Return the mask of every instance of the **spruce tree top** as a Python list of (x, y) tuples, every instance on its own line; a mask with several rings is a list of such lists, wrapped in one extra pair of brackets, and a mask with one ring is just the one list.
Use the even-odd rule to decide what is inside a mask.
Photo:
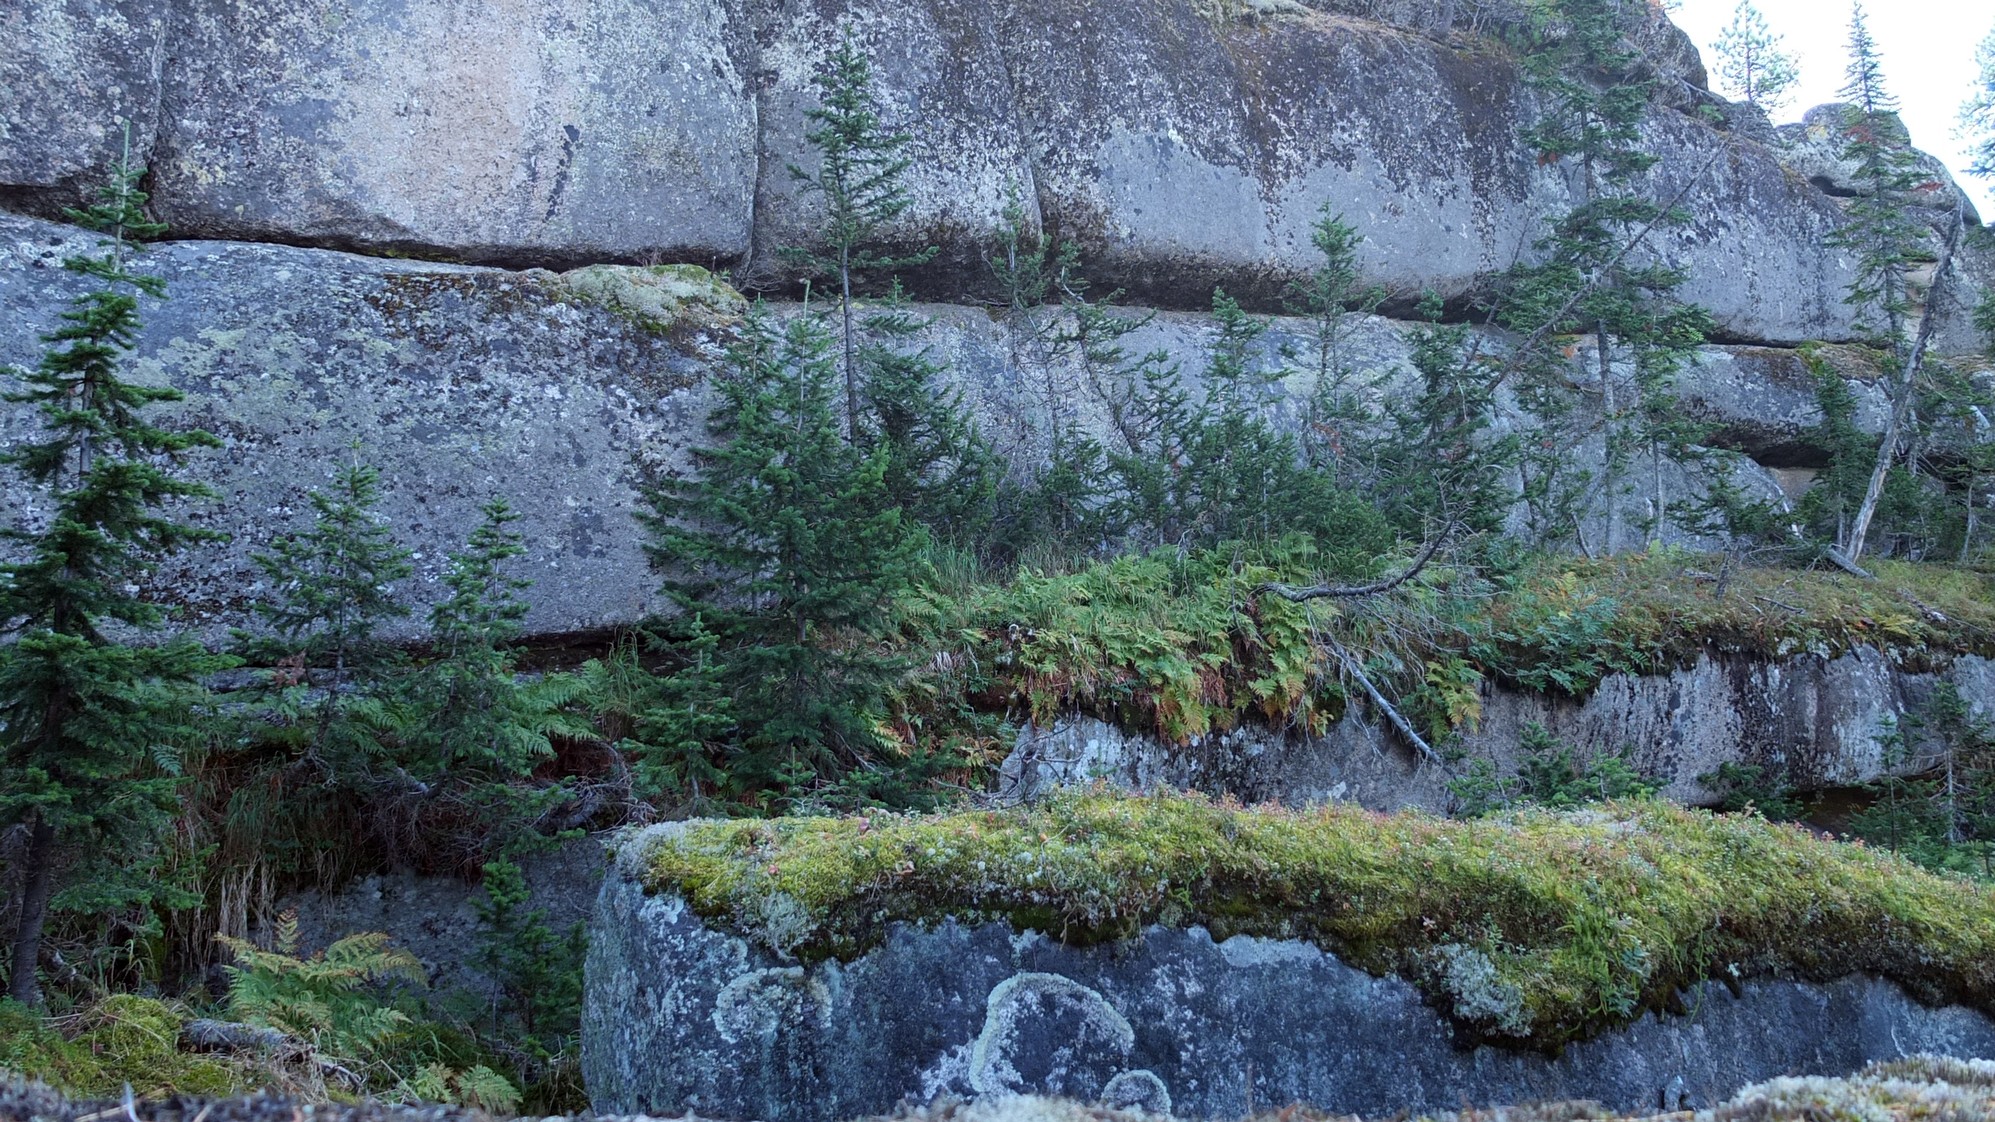
[(140, 415), (150, 406), (182, 400), (179, 390), (124, 381), (118, 363), (137, 339), (139, 296), (163, 297), (163, 280), (134, 270), (135, 239), (160, 235), (165, 229), (144, 216), (143, 170), (122, 157), (92, 206), (67, 212), (72, 221), (103, 234), (94, 253), (71, 256), (63, 267), (100, 283), (74, 300), (58, 328), (41, 338), (48, 346), (35, 370), (14, 370), (23, 388), (0, 395), (0, 400), (37, 406), (43, 431), (0, 454), (0, 462), (51, 493), (53, 511), (44, 527), (0, 530), (30, 556), (0, 568), (0, 630), (43, 630), (99, 641), (98, 622), (109, 618), (140, 627), (156, 624), (160, 612), (127, 589), (150, 561), (185, 545), (222, 536), (174, 521), (155, 511), (163, 502), (214, 495), (205, 485), (173, 478), (170, 461), (195, 448), (220, 446), (206, 431), (165, 429)]
[(912, 135), (886, 128), (873, 89), (871, 62), (847, 34), (832, 53), (826, 69), (815, 79), (822, 104), (805, 111), (810, 126), (804, 138), (822, 157), (815, 173), (794, 164), (787, 165), (790, 174), (807, 192), (823, 195), (827, 213), (821, 235), (826, 252), (786, 246), (782, 252), (785, 257), (816, 275), (836, 274), (842, 270), (871, 271), (925, 264), (938, 252), (933, 246), (903, 257), (883, 253), (872, 247), (882, 230), (907, 210), (913, 201), (902, 180), (914, 161), (906, 153)]

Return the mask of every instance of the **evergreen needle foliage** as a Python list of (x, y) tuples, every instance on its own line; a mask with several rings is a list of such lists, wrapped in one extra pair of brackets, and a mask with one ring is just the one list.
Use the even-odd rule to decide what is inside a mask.
[(822, 197), (826, 212), (816, 248), (786, 247), (783, 255), (810, 275), (833, 278), (838, 287), (846, 431), (855, 437), (860, 430), (861, 378), (855, 317), (855, 285), (868, 275), (926, 263), (937, 253), (933, 246), (899, 256), (876, 248), (884, 231), (913, 204), (902, 179), (914, 161), (905, 153), (912, 135), (886, 128), (874, 90), (870, 59), (848, 35), (842, 39), (816, 80), (821, 104), (806, 111), (806, 142), (819, 154), (819, 165), (814, 171), (789, 164), (790, 175), (808, 193)]
[[(1675, 298), (1685, 275), (1658, 257), (1650, 232), (1687, 222), (1688, 215), (1651, 197), (1646, 176), (1659, 159), (1645, 147), (1642, 128), (1657, 81), (1639, 51), (1623, 37), (1618, 0), (1559, 0), (1547, 6), (1524, 64), (1527, 79), (1547, 101), (1547, 113), (1528, 135), (1544, 165), (1561, 169), (1576, 201), (1538, 244), (1541, 261), (1512, 269), (1497, 318), (1527, 336), (1519, 398), (1537, 418), (1537, 431), (1523, 440), (1524, 495), (1536, 535), (1547, 544), (1584, 537), (1582, 519), (1596, 512), (1604, 524), (1598, 545), (1607, 552), (1619, 551), (1635, 487), (1629, 477), (1639, 460), (1648, 478), (1633, 521), (1653, 545), (1669, 521), (1685, 516), (1683, 497), (1667, 493), (1665, 464), (1692, 462), (1702, 430), (1688, 422), (1674, 395), (1674, 377), (1711, 328), (1708, 314)], [(1574, 390), (1576, 335), (1592, 336), (1592, 364), (1584, 401)], [(1573, 445), (1589, 432), (1599, 435), (1599, 476), (1574, 464)]]
[(1716, 44), (1719, 75), (1731, 94), (1761, 109), (1770, 116), (1784, 108), (1791, 99), (1791, 90), (1800, 77), (1793, 55), (1782, 49), (1782, 38), (1769, 28), (1763, 15), (1750, 0), (1741, 0), (1729, 25), (1721, 32)]
[(1962, 125), (1971, 144), (1972, 172), (1981, 177), (1995, 177), (1995, 29), (1993, 27), (1977, 49), (1978, 75), (1971, 93), (1961, 110)]
[(93, 285), (71, 303), (35, 370), (13, 372), (23, 388), (5, 393), (5, 400), (36, 407), (42, 428), (0, 456), (33, 490), (28, 520), (3, 532), (22, 558), (0, 568), (0, 658), (0, 825), (22, 827), (28, 840), (12, 950), (9, 996), (27, 1005), (38, 1005), (41, 938), (62, 847), (118, 847), (149, 840), (173, 811), (178, 754), (199, 693), (197, 679), (224, 664), (188, 641), (136, 647), (123, 637), (152, 635), (164, 620), (162, 609), (134, 590), (153, 560), (184, 547), (220, 537), (174, 520), (161, 508), (214, 493), (173, 473), (185, 454), (220, 443), (205, 431), (168, 429), (149, 417), (155, 408), (181, 399), (177, 390), (126, 381), (118, 369), (139, 331), (139, 297), (163, 298), (164, 282), (136, 270), (137, 240), (164, 232), (144, 217), (143, 170), (123, 158), (93, 205), (69, 217), (103, 235), (95, 253), (72, 256), (63, 265)]
[(582, 1006), (582, 966), (587, 947), (586, 931), (579, 921), (559, 936), (548, 924), (545, 910), (530, 907), (530, 892), (518, 865), (500, 860), (483, 866), (485, 898), (472, 902), (482, 928), (473, 961), (493, 982), (494, 994), (489, 1013), (492, 1032), (521, 1041), (542, 1063), (561, 1050), (580, 1025)]
[[(759, 304), (749, 315), (716, 383), (706, 445), (695, 450), (696, 477), (662, 481), (649, 492), (648, 552), (666, 578), (666, 593), (716, 641), (691, 662), (727, 693), (738, 736), (725, 772), (737, 791), (770, 790), (785, 798), (802, 797), (820, 777), (830, 781), (867, 765), (887, 747), (878, 728), (898, 663), (875, 646), (893, 623), (891, 607), (913, 578), (925, 537), (892, 503), (886, 480), (889, 451), (864, 452), (841, 440), (836, 411), (836, 372), (831, 339), (815, 319), (800, 316), (779, 327)], [(670, 740), (683, 753), (685, 731)]]

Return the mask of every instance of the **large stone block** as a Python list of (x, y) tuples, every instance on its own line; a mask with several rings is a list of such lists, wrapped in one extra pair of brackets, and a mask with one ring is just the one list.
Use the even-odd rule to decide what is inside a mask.
[[(142, 258), (142, 267), (166, 278), (169, 299), (140, 301), (144, 327), (128, 370), (137, 380), (173, 384), (189, 395), (177, 419), (221, 436), (225, 447), (189, 457), (188, 473), (217, 487), (219, 499), (187, 506), (186, 518), (232, 535), (228, 545), (197, 547), (159, 569), (152, 589), (211, 637), (252, 620), (247, 607), (264, 582), (251, 558), (279, 533), (308, 524), (307, 489), (324, 486), (337, 466), (356, 458), (378, 466), (384, 478), (383, 516), (416, 555), (417, 574), (406, 593), (421, 606), (437, 601), (447, 552), (460, 546), (486, 500), (505, 495), (520, 509), (529, 552), (521, 574), (535, 580), (528, 630), (547, 636), (626, 623), (656, 606), (633, 517), (642, 465), (669, 467), (705, 409), (701, 388), (714, 354), (701, 325), (740, 310), (737, 297), (696, 270), (592, 270), (565, 275), (403, 262), (278, 246), (192, 241), (157, 245)], [(0, 363), (37, 361), (37, 334), (54, 323), (81, 280), (58, 267), (63, 256), (89, 247), (89, 236), (71, 227), (0, 217)], [(0, 409), (0, 443), (19, 439), (36, 421), (24, 406)], [(31, 513), (32, 493), (10, 486), (2, 503), (10, 515)], [(420, 631), (421, 612), (401, 630)]]
[(464, 260), (557, 265), (656, 259), (731, 264), (746, 256), (755, 179), (756, 109), (729, 46), (740, 33), (732, 7), (714, 0), (502, 0), (498, 2), (365, 0), (347, 5), (307, 0), (179, 0), (155, 172), (159, 210), (182, 234), (444, 255)]
[[(592, 1107), (603, 1113), (824, 1122), (889, 1112), (903, 1100), (1047, 1093), (1198, 1118), (1235, 1118), (1274, 1104), (1302, 1103), (1330, 1113), (1379, 1117), (1459, 1108), (1464, 1103), (1590, 1099), (1623, 1109), (1715, 1104), (1749, 1083), (1784, 1074), (1829, 1074), (1926, 1049), (1960, 1056), (1995, 1056), (1995, 1024), (1971, 1009), (1923, 1007), (1890, 982), (1858, 976), (1821, 986), (1785, 981), (1747, 981), (1736, 992), (1710, 982), (1685, 995), (1686, 1016), (1656, 1015), (1564, 1050), (1559, 1057), (1472, 1045), (1405, 980), (1362, 973), (1308, 943), (1237, 936), (1216, 942), (1201, 928), (1148, 927), (1137, 938), (1083, 948), (1004, 925), (889, 924), (883, 944), (852, 961), (801, 964), (707, 924), (677, 895), (646, 893), (632, 869), (649, 840), (631, 839), (604, 884), (590, 941), (582, 1054)], [(1456, 984), (1470, 992), (1475, 959), (1462, 955)]]
[[(447, 551), (461, 541), (483, 499), (503, 492), (522, 508), (535, 554), (528, 573), (541, 582), (529, 628), (548, 635), (629, 623), (657, 605), (632, 520), (640, 465), (681, 467), (683, 447), (701, 438), (705, 382), (720, 354), (714, 326), (740, 310), (738, 298), (698, 268), (594, 266), (561, 274), (410, 262), (256, 243), (190, 241), (154, 246), (144, 260), (169, 280), (169, 299), (143, 302), (145, 325), (132, 362), (137, 376), (171, 381), (189, 393), (188, 416), (228, 440), (224, 453), (196, 457), (191, 471), (222, 488), (224, 501), (195, 514), (235, 536), (230, 547), (205, 549), (161, 571), (161, 582), (213, 629), (246, 623), (247, 594), (259, 579), (249, 557), (300, 517), (303, 489), (322, 483), (356, 440), (387, 475), (390, 517), (424, 558), (417, 600), (427, 603)], [(985, 434), (1026, 473), (1042, 460), (1050, 413), (1112, 442), (1106, 409), (1077, 368), (1047, 364), (1028, 329), (975, 307), (927, 304), (916, 309), (934, 320), (921, 341), (950, 366)], [(1711, 349), (1683, 378), (1684, 398), (1751, 452), (1803, 455), (1814, 406), (1790, 352)], [(0, 362), (30, 363), (79, 281), (57, 265), (90, 238), (77, 228), (0, 215), (0, 301), (13, 313), (0, 324)], [(1377, 317), (1352, 320), (1338, 347), (1351, 386), (1381, 401), (1412, 386), (1408, 326)], [(1266, 368), (1287, 367), (1287, 394), (1269, 400), (1270, 415), (1295, 424), (1319, 373), (1306, 322), (1276, 319), (1259, 347)], [(1132, 353), (1163, 350), (1196, 386), (1215, 327), (1207, 315), (1159, 313), (1125, 340)], [(1747, 485), (1777, 495), (1767, 471), (1741, 463)], [(0, 413), (0, 440), (31, 422), (19, 409)], [(1681, 495), (1697, 481), (1671, 477), (1669, 493)], [(1499, 430), (1521, 423), (1506, 401)], [(1500, 353), (1500, 337), (1484, 339), (1485, 353)], [(782, 304), (777, 315), (804, 314), (797, 304)]]
[[(1215, 281), (1266, 305), (1277, 299), (1283, 283), (1315, 264), (1307, 230), (1325, 204), (1363, 232), (1365, 274), (1410, 303), (1424, 288), (1459, 297), (1483, 276), (1529, 256), (1548, 219), (1571, 205), (1574, 170), (1541, 162), (1522, 138), (1536, 111), (1511, 55), (1486, 43), (1458, 47), (1374, 23), (1315, 12), (1256, 23), (1214, 23), (1185, 0), (1135, 5), (1116, 20), (1090, 19), (1066, 0), (1033, 0), (1011, 7), (1006, 39), (1048, 226), (1083, 243), (1102, 276), (1162, 304), (1196, 302)], [(1728, 337), (1777, 342), (1846, 337), (1849, 317), (1839, 301), (1851, 267), (1846, 254), (1823, 244), (1840, 213), (1824, 195), (1785, 171), (1767, 148), (1659, 108), (1647, 132), (1660, 158), (1650, 186), (1660, 198), (1679, 200), (1695, 220), (1652, 239), (1650, 246), (1691, 271), (1685, 298), (1710, 306)]]

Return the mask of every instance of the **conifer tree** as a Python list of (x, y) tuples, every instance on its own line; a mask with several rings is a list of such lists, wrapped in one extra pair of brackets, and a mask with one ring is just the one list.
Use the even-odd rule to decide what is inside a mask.
[(582, 1006), (582, 964), (587, 948), (586, 930), (579, 920), (561, 935), (550, 925), (546, 909), (531, 907), (532, 896), (520, 867), (507, 859), (483, 864), (483, 898), (471, 901), (481, 929), (470, 961), (490, 979), (494, 989), (489, 1020), (492, 1031), (525, 1044), (536, 1061), (545, 1061), (561, 1048), (561, 1039), (579, 1029)]
[(32, 1007), (41, 997), (37, 974), (42, 935), (64, 846), (135, 842), (170, 814), (176, 782), (175, 735), (189, 723), (199, 677), (225, 664), (187, 641), (137, 647), (112, 636), (153, 633), (165, 620), (160, 608), (131, 589), (154, 559), (220, 536), (173, 520), (161, 507), (214, 493), (173, 473), (184, 454), (220, 443), (206, 432), (166, 428), (147, 416), (155, 407), (181, 399), (179, 391), (125, 381), (119, 368), (140, 330), (139, 297), (163, 298), (163, 280), (136, 270), (137, 241), (164, 232), (144, 217), (143, 171), (124, 157), (94, 203), (70, 218), (103, 234), (94, 252), (70, 257), (63, 266), (94, 284), (62, 316), (36, 369), (13, 371), (23, 386), (4, 399), (38, 408), (42, 429), (0, 457), (45, 498), (45, 516), (4, 531), (21, 559), (0, 567), (0, 635), (12, 638), (0, 653), (0, 823), (24, 830), (25, 866), (12, 949), (8, 996)]
[(933, 322), (911, 312), (897, 281), (886, 298), (865, 316), (859, 360), (864, 374), (861, 446), (883, 452), (886, 464), (884, 479), (890, 501), (908, 517), (950, 541), (973, 544), (991, 521), (1002, 469), (997, 455), (967, 417), (959, 392), (941, 387), (946, 368), (917, 339)]
[(830, 277), (837, 283), (847, 433), (860, 432), (861, 378), (854, 308), (855, 285), (868, 275), (926, 263), (938, 252), (933, 246), (899, 256), (878, 249), (883, 230), (910, 207), (913, 201), (901, 179), (913, 164), (906, 152), (912, 136), (886, 127), (874, 92), (870, 61), (847, 34), (833, 52), (824, 71), (816, 77), (821, 103), (805, 112), (811, 125), (804, 138), (821, 157), (816, 171), (789, 164), (791, 177), (825, 202), (825, 215), (817, 249), (787, 248), (784, 255), (814, 276)]
[[(1500, 320), (1534, 341), (1521, 364), (1531, 385), (1520, 388), (1519, 398), (1539, 413), (1542, 430), (1526, 440), (1526, 496), (1543, 531), (1562, 535), (1577, 520), (1593, 481), (1564, 464), (1573, 433), (1561, 430), (1581, 414), (1564, 387), (1571, 367), (1560, 335), (1589, 334), (1594, 338), (1592, 383), (1600, 395), (1601, 497), (1607, 551), (1619, 550), (1627, 471), (1637, 451), (1648, 451), (1653, 475), (1649, 514), (1641, 520), (1653, 540), (1669, 513), (1660, 491), (1661, 463), (1689, 446), (1680, 434), (1655, 419), (1680, 416), (1671, 387), (1675, 373), (1704, 337), (1709, 315), (1675, 299), (1684, 277), (1680, 270), (1633, 251), (1653, 229), (1687, 222), (1687, 215), (1648, 196), (1644, 179), (1658, 159), (1644, 148), (1641, 129), (1656, 81), (1638, 50), (1622, 37), (1619, 0), (1557, 0), (1525, 65), (1527, 80), (1546, 97), (1546, 113), (1528, 136), (1545, 164), (1565, 166), (1577, 201), (1538, 245), (1544, 260), (1512, 270)], [(1634, 370), (1632, 384), (1623, 385), (1626, 368)]]
[(1107, 459), (1118, 485), (1113, 514), (1127, 532), (1142, 536), (1156, 544), (1185, 543), (1191, 534), (1198, 475), (1191, 460), (1204, 420), (1184, 382), (1179, 366), (1159, 351), (1132, 358), (1110, 334), (1123, 322), (1104, 312), (1081, 310), (1076, 314), (1082, 330), (1105, 332), (1083, 351), (1109, 407), (1112, 421), (1120, 436), (1120, 446), (1108, 452)]
[(1977, 47), (1978, 74), (1969, 97), (1962, 107), (1961, 120), (1964, 132), (1970, 144), (1971, 172), (1978, 176), (1995, 178), (1995, 28)]
[(1325, 202), (1311, 228), (1311, 241), (1323, 259), (1304, 281), (1289, 286), (1285, 300), (1288, 312), (1308, 320), (1314, 352), (1313, 382), (1303, 418), (1302, 443), (1307, 463), (1328, 473), (1333, 481), (1344, 482), (1345, 458), (1358, 432), (1376, 422), (1375, 412), (1357, 396), (1346, 346), (1361, 317), (1375, 312), (1386, 296), (1384, 288), (1359, 284), (1358, 250), (1363, 237)]
[[(1852, 564), (1863, 557), (1871, 528), (1899, 455), (1916, 428), (1915, 405), (1921, 382), (1926, 324), (1914, 335), (1907, 325), (1914, 307), (1906, 273), (1925, 248), (1925, 230), (1911, 214), (1908, 199), (1922, 181), (1919, 165), (1884, 80), (1882, 60), (1861, 3), (1853, 6), (1850, 29), (1848, 81), (1842, 91), (1845, 101), (1843, 156), (1856, 164), (1857, 197), (1851, 200), (1832, 243), (1852, 250), (1858, 257), (1856, 273), (1844, 296), (1859, 317), (1859, 325), (1883, 356), (1891, 409), (1865, 494), (1839, 547)], [(1950, 247), (1936, 273), (1935, 286), (1945, 283)], [(1963, 222), (1957, 214), (1950, 238), (1958, 240)], [(1926, 301), (1929, 318), (1938, 295)]]
[(1009, 189), (996, 251), (987, 256), (987, 264), (1003, 296), (1016, 365), (1035, 374), (1037, 396), (1046, 422), (1047, 455), (1030, 494), (1025, 497), (1022, 524), (1026, 537), (1095, 545), (1104, 537), (1101, 483), (1106, 468), (1105, 449), (1078, 424), (1083, 387), (1081, 356), (1085, 339), (1101, 321), (1096, 315), (1084, 330), (1078, 309), (1089, 308), (1088, 283), (1079, 271), (1079, 249), (1070, 242), (1055, 247), (1029, 227), (1023, 203), (1015, 183)]
[[(465, 549), (451, 554), (442, 580), (451, 594), (430, 612), (430, 627), (437, 658), (405, 681), (412, 718), (402, 737), (401, 767), (423, 782), (447, 779), (471, 786), (490, 811), (516, 819), (528, 806), (502, 807), (505, 781), (527, 776), (553, 753), (550, 733), (588, 734), (578, 723), (565, 719), (560, 709), (572, 693), (569, 681), (558, 674), (520, 682), (513, 645), (522, 633), (528, 605), (520, 596), (533, 583), (508, 572), (508, 563), (526, 552), (523, 538), (512, 526), (521, 516), (500, 497), (483, 505), (481, 522), (468, 537)], [(543, 804), (559, 800), (561, 792), (551, 789), (531, 793), (526, 803)]]
[(1473, 535), (1500, 531), (1514, 500), (1509, 478), (1517, 452), (1515, 436), (1492, 436), (1495, 388), (1487, 375), (1466, 358), (1468, 326), (1441, 324), (1442, 304), (1431, 292), (1419, 306), (1425, 324), (1410, 334), (1412, 367), (1420, 379), (1419, 391), (1409, 404), (1393, 411), (1388, 450), (1389, 466), (1380, 485), (1385, 508), (1403, 530), (1420, 533), (1430, 524), (1454, 525)]
[(633, 758), (633, 793), (647, 800), (677, 794), (688, 811), (703, 811), (730, 780), (721, 764), (728, 756), (728, 746), (738, 735), (725, 667), (720, 656), (720, 639), (697, 614), (679, 626), (677, 641), (655, 632), (647, 635), (648, 647), (675, 659), (669, 672), (644, 678), (631, 713), (632, 726), (623, 746)]
[(254, 605), (255, 613), (277, 637), (275, 644), (243, 635), (245, 647), (265, 660), (294, 660), (301, 667), (294, 680), (281, 675), (283, 712), (295, 718), (294, 727), (308, 737), (301, 746), (304, 760), (335, 782), (355, 783), (374, 769), (387, 719), (380, 702), (384, 673), (397, 653), (377, 635), (381, 627), (410, 613), (396, 596), (394, 585), (413, 573), (409, 550), (398, 544), (379, 513), (379, 470), (355, 460), (338, 470), (329, 490), (308, 492), (307, 499), (316, 514), (311, 528), (275, 538), (270, 552), (252, 558), (270, 581), (271, 592)]
[(886, 490), (887, 454), (857, 450), (840, 438), (836, 407), (834, 344), (817, 320), (801, 316), (779, 329), (759, 304), (748, 318), (715, 387), (718, 399), (707, 421), (709, 442), (695, 451), (696, 477), (662, 482), (649, 492), (647, 551), (664, 574), (667, 595), (718, 638), (711, 657), (732, 704), (739, 749), (725, 769), (737, 790), (802, 794), (815, 778), (832, 779), (883, 751), (876, 721), (897, 665), (872, 643), (891, 623), (894, 598), (909, 586), (925, 535), (905, 523)]
[(1784, 107), (1791, 98), (1791, 91), (1800, 76), (1793, 56), (1782, 48), (1782, 37), (1771, 31), (1762, 14), (1750, 0), (1741, 0), (1730, 23), (1720, 34), (1715, 46), (1719, 76), (1732, 95), (1761, 109), (1770, 116)]
[(337, 694), (356, 673), (365, 677), (388, 652), (376, 634), (384, 624), (409, 615), (409, 609), (396, 598), (394, 584), (413, 574), (410, 551), (397, 543), (377, 508), (381, 499), (379, 470), (355, 459), (337, 472), (329, 490), (311, 490), (306, 497), (316, 515), (310, 529), (275, 538), (270, 553), (253, 557), (271, 583), (272, 594), (255, 605), (256, 614), (312, 666), (323, 666), (330, 671), (329, 686)]

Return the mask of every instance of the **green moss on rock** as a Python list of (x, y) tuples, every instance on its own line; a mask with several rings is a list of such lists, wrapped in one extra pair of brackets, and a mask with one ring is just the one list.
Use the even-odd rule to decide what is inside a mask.
[(688, 328), (697, 329), (724, 326), (740, 319), (747, 312), (747, 303), (740, 293), (702, 267), (684, 264), (644, 266), (596, 265), (568, 271), (553, 278), (557, 289), (581, 301), (613, 310), (646, 330), (662, 333)]
[(1195, 797), (1141, 798), (1099, 794), (1065, 795), (1037, 808), (918, 817), (821, 818), (697, 823), (650, 832), (626, 844), (622, 860), (651, 890), (681, 894), (706, 918), (803, 960), (855, 957), (878, 943), (892, 921), (1004, 922), (1080, 945), (1132, 936), (1149, 924), (1208, 927), (1216, 939), (1238, 934), (1308, 940), (1363, 970), (1406, 976), (1467, 1029), (1493, 1040), (1553, 1048), (1680, 1002), (1679, 992), (1700, 982), (1773, 975), (1822, 980), (1863, 972), (1890, 977), (1926, 1001), (1960, 1001), (1995, 1012), (1995, 892), (1967, 881), (1931, 875), (1889, 854), (1820, 839), (1805, 829), (1642, 801), (1569, 814), (1531, 813), (1469, 823), (1332, 806), (1300, 811), (1239, 807)]

